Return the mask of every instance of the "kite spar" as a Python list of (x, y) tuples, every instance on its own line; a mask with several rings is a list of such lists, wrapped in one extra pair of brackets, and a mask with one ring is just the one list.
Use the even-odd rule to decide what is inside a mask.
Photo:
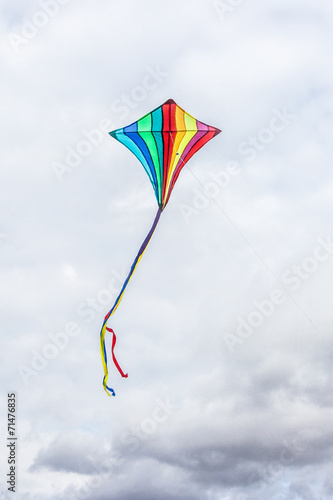
[(112, 307), (105, 317), (100, 334), (100, 344), (104, 373), (103, 386), (108, 395), (115, 395), (115, 391), (107, 385), (108, 379), (108, 367), (105, 343), (105, 336), (107, 331), (112, 333), (112, 341), (111, 352), (113, 361), (122, 377), (129, 376), (123, 372), (116, 358), (114, 351), (116, 340), (116, 336), (113, 330), (107, 327), (108, 320), (118, 307), (127, 286), (155, 230), (163, 210), (167, 204), (174, 186), (183, 167), (196, 152), (221, 131), (216, 128), (199, 121), (186, 112), (171, 99), (163, 104), (137, 121), (126, 127), (110, 132), (110, 135), (126, 146), (136, 156), (143, 166), (152, 184), (158, 205), (158, 209), (152, 226), (140, 248), (121, 290)]

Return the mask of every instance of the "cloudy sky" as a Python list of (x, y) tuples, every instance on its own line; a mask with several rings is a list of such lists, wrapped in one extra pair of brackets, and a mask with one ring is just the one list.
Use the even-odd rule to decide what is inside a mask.
[[(0, 213), (1, 295), (1, 499), (15, 498), (7, 489), (7, 393), (17, 393), (17, 500), (324, 500), (333, 499), (333, 382), (332, 295), (333, 291), (332, 170), (332, 43), (333, 6), (329, 0), (171, 0), (162, 3), (151, 0), (38, 0), (3, 0), (0, 7), (1, 57), (1, 209)], [(170, 98), (200, 120), (224, 131), (195, 155), (183, 171), (152, 240), (111, 323), (117, 334), (117, 358), (129, 377), (123, 380), (111, 366), (110, 381), (118, 396), (109, 398), (103, 390), (99, 340), (100, 327), (156, 214), (156, 202), (148, 177), (135, 157), (106, 133), (132, 122)]]

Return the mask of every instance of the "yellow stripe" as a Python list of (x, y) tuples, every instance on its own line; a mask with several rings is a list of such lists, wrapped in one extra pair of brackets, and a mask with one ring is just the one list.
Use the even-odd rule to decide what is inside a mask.
[(197, 126), (196, 119), (188, 113), (184, 112), (185, 126), (186, 130), (189, 131), (193, 131), (197, 132)]
[(108, 371), (105, 357), (104, 352), (104, 340), (106, 332), (106, 323), (105, 323), (102, 329), (102, 331), (100, 337), (100, 347), (102, 360), (104, 371), (105, 377), (103, 383), (104, 390), (105, 390), (109, 397), (111, 395), (107, 389), (106, 387), (107, 383), (108, 375)]
[[(177, 153), (178, 153), (178, 149), (186, 133), (185, 130), (186, 127), (184, 117), (184, 111), (177, 106), (175, 112), (176, 130), (180, 130), (183, 132), (177, 132), (174, 140), (173, 141), (173, 147), (168, 170), (166, 186), (166, 191), (165, 195), (167, 196), (169, 186), (175, 166), (179, 159)], [(172, 138), (171, 132), (170, 137)]]
[(178, 122), (177, 119), (177, 111), (176, 113), (176, 127), (187, 130), (185, 132), (177, 133), (174, 143), (173, 152), (170, 162), (170, 165), (167, 180), (165, 199), (167, 198), (169, 190), (172, 177), (179, 163), (182, 162), (181, 157), (186, 147), (190, 141), (197, 132), (196, 119), (187, 113), (182, 111), (182, 117), (178, 116)]

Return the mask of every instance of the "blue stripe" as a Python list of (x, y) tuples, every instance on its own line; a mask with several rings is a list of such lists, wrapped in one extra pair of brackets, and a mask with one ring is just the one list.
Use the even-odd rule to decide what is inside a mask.
[[(116, 139), (123, 144), (136, 156), (143, 166), (149, 178), (154, 190), (156, 198), (157, 196), (157, 184), (156, 175), (154, 171), (154, 177), (151, 172), (151, 169), (144, 155), (140, 148), (134, 140), (132, 132), (130, 137), (124, 134), (121, 129), (110, 134)], [(134, 134), (137, 135), (139, 134)]]
[(153, 181), (153, 183), (155, 194), (158, 202), (158, 186), (156, 174), (153, 162), (148, 148), (145, 142), (139, 134), (139, 133), (135, 132), (131, 132), (129, 138), (134, 142), (141, 152), (146, 161), (146, 164), (148, 165)]
[(159, 199), (159, 203), (163, 202), (162, 201), (163, 187), (163, 182), (164, 150), (164, 144), (162, 135), (161, 131), (163, 126), (163, 118), (162, 109), (161, 107), (152, 112), (152, 130), (153, 130), (152, 134), (155, 140), (158, 153), (159, 163), (160, 188)]

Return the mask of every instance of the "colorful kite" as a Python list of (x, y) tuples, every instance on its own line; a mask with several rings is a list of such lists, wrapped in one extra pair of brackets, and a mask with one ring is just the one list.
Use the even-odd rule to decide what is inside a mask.
[(222, 131), (199, 121), (186, 112), (171, 99), (163, 104), (137, 121), (126, 127), (110, 132), (110, 135), (126, 146), (140, 161), (148, 175), (154, 190), (158, 205), (157, 213), (151, 228), (139, 250), (121, 290), (113, 306), (105, 317), (100, 334), (100, 343), (104, 372), (103, 386), (108, 395), (116, 396), (114, 390), (107, 385), (108, 376), (107, 357), (105, 345), (106, 330), (112, 333), (112, 343), (111, 352), (114, 363), (122, 377), (127, 377), (119, 365), (115, 356), (114, 350), (116, 342), (116, 336), (112, 329), (107, 327), (108, 320), (118, 307), (127, 286), (156, 228), (161, 214), (168, 202), (172, 191), (182, 168), (195, 153), (211, 139)]

